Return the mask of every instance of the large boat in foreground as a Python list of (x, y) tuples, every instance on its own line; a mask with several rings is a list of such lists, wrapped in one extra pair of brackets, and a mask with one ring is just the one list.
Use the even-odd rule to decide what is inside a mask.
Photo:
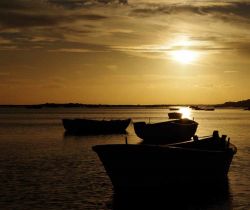
[(63, 125), (67, 133), (74, 134), (106, 134), (121, 133), (125, 133), (127, 128), (131, 121), (131, 119), (117, 120), (102, 120), (82, 119), (79, 118), (75, 119), (62, 119)]
[(142, 139), (146, 142), (149, 143), (158, 144), (164, 144), (175, 143), (189, 140), (194, 136), (198, 126), (198, 123), (192, 120), (188, 119), (179, 119), (177, 120), (173, 120), (155, 123), (153, 123), (137, 122), (133, 123), (135, 132), (138, 137)]
[(190, 141), (168, 145), (129, 144), (121, 144), (99, 145), (94, 146), (93, 149), (98, 155), (104, 166), (108, 175), (112, 182), (114, 189), (118, 191), (141, 189), (164, 188), (168, 186), (177, 184), (183, 187), (186, 183), (200, 185), (220, 182), (227, 179), (227, 175), (233, 157), (237, 150), (237, 148), (227, 140), (225, 135), (219, 137), (215, 131), (213, 136), (198, 140), (198, 137)]

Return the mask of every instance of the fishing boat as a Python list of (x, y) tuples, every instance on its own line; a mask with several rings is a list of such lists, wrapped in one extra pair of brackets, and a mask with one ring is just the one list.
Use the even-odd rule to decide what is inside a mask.
[(159, 143), (164, 144), (175, 143), (189, 140), (194, 136), (198, 126), (198, 123), (192, 120), (188, 119), (179, 119), (177, 120), (173, 120), (155, 123), (153, 123), (137, 122), (133, 123), (135, 132), (137, 136), (145, 141), (145, 142), (150, 143)]
[(168, 115), (169, 119), (181, 119), (182, 117), (182, 113), (176, 112), (169, 112)]
[(170, 107), (169, 110), (172, 111), (178, 111), (180, 109), (178, 108)]
[(212, 108), (204, 108), (205, 111), (214, 111), (216, 109)]
[(199, 110), (210, 111), (214, 111), (215, 109), (216, 108), (210, 107), (202, 106), (204, 107), (198, 106), (190, 106), (191, 109), (195, 110)]
[(214, 131), (214, 135), (200, 140), (197, 137), (190, 141), (168, 145), (131, 144), (121, 144), (99, 145), (94, 146), (93, 149), (98, 155), (113, 185), (114, 189), (118, 191), (129, 190), (146, 189), (165, 188), (168, 186), (177, 184), (184, 187), (187, 183), (192, 185), (195, 184), (201, 185), (219, 183), (227, 179), (227, 176), (233, 157), (237, 150), (236, 146), (230, 143), (224, 134), (221, 138)]
[(62, 122), (65, 129), (67, 133), (74, 134), (104, 134), (121, 133), (125, 133), (127, 128), (131, 121), (131, 119), (117, 120), (102, 120), (84, 119), (78, 118), (76, 119), (62, 119)]

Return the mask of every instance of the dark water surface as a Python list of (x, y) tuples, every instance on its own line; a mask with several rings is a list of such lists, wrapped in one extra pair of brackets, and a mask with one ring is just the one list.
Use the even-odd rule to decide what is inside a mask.
[[(167, 117), (168, 109), (113, 109), (109, 108), (103, 109), (63, 109), (44, 108), (40, 109), (10, 108), (0, 108), (0, 209), (119, 209), (223, 209), (250, 209), (250, 163), (250, 111), (232, 109), (216, 110), (211, 112), (205, 111), (192, 111), (191, 115), (199, 124), (197, 134), (201, 136), (210, 135), (213, 130), (219, 130), (221, 134), (226, 134), (231, 137), (231, 142), (237, 146), (238, 150), (230, 169), (228, 182), (216, 190), (211, 186), (211, 191), (200, 188), (198, 193), (190, 194), (186, 193), (186, 189), (176, 192), (157, 192), (153, 193), (139, 192), (120, 195), (113, 192), (111, 183), (102, 165), (97, 156), (92, 150), (92, 146), (97, 144), (124, 143), (125, 135), (71, 136), (65, 136), (61, 122), (61, 118), (85, 117), (98, 119), (121, 118), (131, 118), (135, 121), (145, 120), (153, 122), (164, 121)], [(127, 135), (129, 143), (136, 143), (140, 141), (136, 136), (130, 124)]]

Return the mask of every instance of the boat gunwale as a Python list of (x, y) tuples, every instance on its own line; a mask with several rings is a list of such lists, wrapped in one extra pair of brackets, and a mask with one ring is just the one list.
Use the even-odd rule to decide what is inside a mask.
[(188, 118), (180, 118), (182, 119), (173, 120), (173, 119), (166, 121), (151, 123), (147, 123), (144, 121), (133, 122), (134, 126), (136, 124), (143, 124), (145, 126), (157, 125), (166, 124), (177, 124), (177, 125), (179, 124), (183, 126), (199, 125), (199, 123), (193, 120), (188, 119), (188, 122), (190, 123), (181, 123), (179, 122), (185, 120)]
[(117, 119), (119, 118), (111, 119), (113, 118), (107, 119), (97, 119), (91, 118), (93, 119), (85, 118), (63, 118), (62, 121), (66, 120), (73, 121), (83, 121), (98, 122), (114, 122), (121, 121), (125, 122), (123, 121), (127, 121), (131, 122), (132, 120), (131, 118), (121, 119), (122, 118)]
[[(102, 147), (117, 146), (125, 146), (127, 145), (131, 147), (131, 145), (134, 147), (142, 146), (146, 148), (154, 148), (165, 149), (167, 148), (171, 150), (172, 149), (174, 149), (180, 151), (189, 151), (198, 152), (215, 153), (224, 153), (231, 152), (234, 154), (236, 154), (237, 150), (237, 148), (234, 144), (230, 143), (229, 142), (229, 146), (227, 148), (219, 150), (210, 150), (206, 149), (190, 148), (182, 147), (167, 145), (157, 145), (143, 144), (116, 144), (100, 145), (96, 145), (91, 148), (95, 151), (97, 151), (98, 149), (98, 147)], [(96, 149), (97, 147), (97, 150)]]

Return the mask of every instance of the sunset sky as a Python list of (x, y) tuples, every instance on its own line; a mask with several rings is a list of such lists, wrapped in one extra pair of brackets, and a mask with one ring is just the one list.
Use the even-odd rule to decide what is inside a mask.
[(133, 0), (129, 1), (121, 0), (0, 0), (0, 104), (33, 104), (50, 102), (59, 103), (75, 102), (80, 103), (123, 104), (205, 104), (222, 103), (226, 101), (237, 101), (250, 98), (250, 1), (209, 1)]

